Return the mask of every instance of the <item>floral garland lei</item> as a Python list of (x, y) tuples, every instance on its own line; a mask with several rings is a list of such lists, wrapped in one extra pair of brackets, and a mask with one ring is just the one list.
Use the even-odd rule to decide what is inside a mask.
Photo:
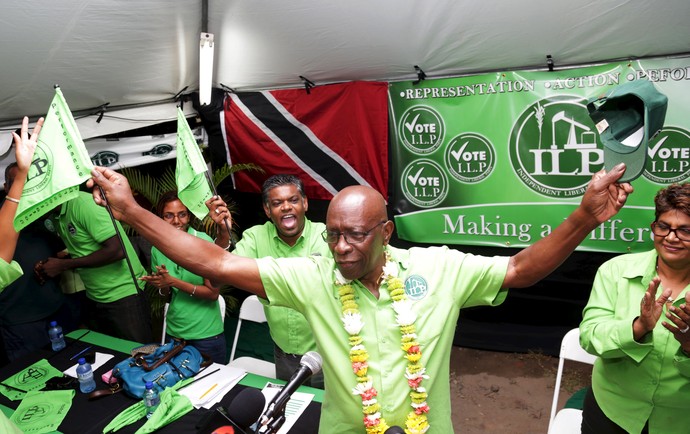
[[(389, 253), (385, 251), (386, 263), (383, 269), (383, 277), (393, 302), (393, 308), (396, 314), (396, 321), (401, 331), (401, 348), (407, 361), (405, 377), (410, 390), (411, 410), (408, 414), (405, 423), (405, 432), (409, 434), (424, 434), (430, 427), (427, 418), (429, 407), (426, 401), (428, 395), (425, 388), (421, 386), (422, 381), (429, 378), (421, 361), (421, 350), (417, 338), (415, 325), (416, 315), (412, 308), (412, 304), (405, 295), (403, 281), (398, 276), (398, 265), (391, 260)], [(336, 267), (335, 276), (343, 313), (342, 319), (344, 327), (349, 335), (350, 359), (358, 384), (352, 390), (352, 394), (361, 396), (364, 416), (363, 420), (367, 434), (382, 434), (390, 427), (381, 415), (376, 397), (378, 393), (373, 384), (371, 377), (367, 375), (369, 354), (364, 346), (360, 332), (364, 325), (355, 298), (355, 292), (350, 280), (345, 279)]]

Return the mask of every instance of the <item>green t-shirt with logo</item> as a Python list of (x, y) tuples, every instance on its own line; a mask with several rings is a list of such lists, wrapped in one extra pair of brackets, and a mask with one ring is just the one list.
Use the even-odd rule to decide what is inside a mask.
[[(167, 324), (166, 330), (169, 335), (187, 340), (194, 340), (208, 338), (218, 335), (223, 332), (223, 323), (218, 300), (202, 299), (173, 287), (170, 304), (166, 318)], [(170, 275), (176, 278), (194, 285), (204, 285), (203, 277), (194, 274), (183, 268), (168, 258), (155, 247), (151, 248), (151, 262), (153, 270), (156, 266), (165, 265)], [(209, 236), (190, 227), (187, 232), (199, 238), (212, 242)]]
[[(102, 248), (102, 243), (116, 235), (115, 228), (106, 209), (96, 204), (91, 195), (81, 191), (77, 197), (63, 204), (57, 219), (56, 229), (71, 256), (77, 258), (86, 256)], [(97, 267), (76, 268), (86, 288), (87, 297), (100, 303), (109, 303), (138, 293), (125, 258), (111, 263)], [(129, 258), (136, 278), (142, 277), (146, 273), (119, 222), (115, 222), (126, 247), (126, 253)], [(138, 281), (139, 288), (143, 288), (143, 281)]]
[[(253, 258), (272, 257), (304, 257), (313, 255), (331, 258), (332, 256), (327, 244), (323, 239), (321, 234), (326, 228), (323, 223), (314, 223), (305, 218), (305, 226), (294, 246), (290, 246), (281, 239), (274, 224), (269, 221), (262, 225), (256, 225), (244, 232), (233, 253), (241, 256)], [(274, 306), (266, 306), (264, 310), (266, 315), (271, 336), (276, 345), (284, 352), (290, 354), (302, 355), (309, 351), (315, 351), (316, 347), (310, 325), (301, 313), (289, 308)]]

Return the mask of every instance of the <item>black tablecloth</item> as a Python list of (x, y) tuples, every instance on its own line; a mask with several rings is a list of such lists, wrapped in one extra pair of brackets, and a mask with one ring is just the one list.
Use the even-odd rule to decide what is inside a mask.
[[(70, 409), (58, 430), (65, 434), (100, 434), (105, 426), (122, 411), (138, 401), (122, 392), (91, 401), (88, 400), (88, 394), (79, 393), (78, 387)], [(105, 388), (100, 376), (130, 355), (84, 342), (75, 342), (69, 339), (67, 348), (55, 354), (49, 349), (37, 351), (19, 360), (0, 368), (0, 380), (4, 380), (43, 358), (47, 359), (52, 366), (62, 371), (74, 365), (77, 359), (69, 360), (73, 355), (88, 347), (93, 351), (116, 355), (93, 373), (99, 388)], [(169, 425), (157, 431), (164, 434), (197, 433), (197, 426), (205, 415), (212, 410), (200, 409), (191, 412)], [(321, 404), (317, 402), (311, 402), (308, 408), (300, 417), (289, 432), (296, 434), (309, 434), (318, 432), (318, 428)], [(146, 422), (146, 418), (141, 420), (118, 431), (118, 433), (133, 433)], [(245, 386), (237, 385), (223, 398), (223, 403), (227, 405)], [(11, 401), (0, 393), (0, 404), (13, 409), (17, 408), (21, 401)]]

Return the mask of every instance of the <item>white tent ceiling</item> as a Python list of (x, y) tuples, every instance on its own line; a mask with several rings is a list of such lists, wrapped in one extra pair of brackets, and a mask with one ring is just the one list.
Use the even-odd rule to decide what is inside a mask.
[[(318, 84), (354, 80), (380, 80), (393, 81), (417, 78), (412, 65), (419, 65), (429, 78), (508, 69), (545, 67), (547, 54), (552, 55), (556, 66), (589, 64), (608, 60), (690, 53), (690, 1), (672, 0), (648, 2), (628, 0), (557, 0), (505, 1), (453, 0), (419, 1), (403, 0), (351, 1), (209, 0), (208, 31), (215, 34), (216, 62), (214, 82), (236, 90), (262, 89), (301, 85), (300, 74)], [(199, 37), (202, 27), (202, 0), (71, 0), (49, 1), (26, 0), (4, 3), (0, 15), (0, 53), (2, 57), (0, 95), (0, 125), (14, 124), (24, 113), (35, 116), (46, 112), (53, 94), (52, 84), (59, 83), (73, 112), (92, 109), (110, 102), (108, 113), (120, 106), (168, 101), (185, 87), (187, 92), (197, 89)], [(158, 114), (147, 119), (146, 109), (138, 118), (147, 124), (163, 120)], [(170, 119), (174, 118), (174, 105), (170, 103)]]

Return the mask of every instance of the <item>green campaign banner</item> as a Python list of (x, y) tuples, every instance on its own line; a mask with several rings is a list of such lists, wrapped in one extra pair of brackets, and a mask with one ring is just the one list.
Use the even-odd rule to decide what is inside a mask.
[(690, 58), (670, 59), (650, 59), (552, 71), (513, 71), (454, 78), (392, 83), (389, 89), (392, 140), (391, 197), (398, 237), (414, 242), (508, 247), (525, 247), (546, 236), (577, 207), (592, 175), (604, 167), (603, 148), (595, 126), (588, 113), (586, 102), (627, 81), (649, 79), (669, 100), (663, 131), (649, 143), (644, 174), (631, 183), (635, 190), (619, 213), (596, 229), (581, 244), (578, 250), (620, 253), (652, 249), (650, 224), (654, 219), (654, 196), (658, 190), (670, 184), (688, 181), (690, 173)]

